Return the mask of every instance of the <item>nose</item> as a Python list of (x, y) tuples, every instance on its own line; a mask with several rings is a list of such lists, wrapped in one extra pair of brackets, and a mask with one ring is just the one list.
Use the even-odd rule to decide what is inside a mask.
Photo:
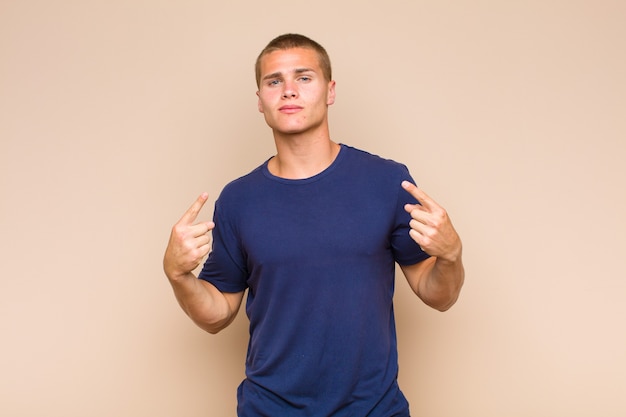
[(284, 87), (282, 97), (286, 99), (289, 98), (294, 98), (298, 95), (295, 83), (289, 81), (285, 81), (284, 83)]

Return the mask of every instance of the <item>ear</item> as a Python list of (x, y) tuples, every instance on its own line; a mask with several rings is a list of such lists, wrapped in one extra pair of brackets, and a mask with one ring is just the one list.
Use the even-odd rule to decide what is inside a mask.
[(258, 91), (257, 90), (256, 94), (258, 98), (258, 104), (257, 102), (258, 110), (259, 112), (264, 113), (263, 106), (260, 97), (260, 92)]
[(334, 80), (333, 80), (328, 83), (327, 100), (327, 105), (331, 105), (334, 104), (335, 100), (335, 84), (336, 84)]

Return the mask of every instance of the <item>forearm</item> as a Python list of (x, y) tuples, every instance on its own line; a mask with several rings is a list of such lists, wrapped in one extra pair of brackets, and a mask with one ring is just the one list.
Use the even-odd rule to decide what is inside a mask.
[(419, 280), (419, 285), (417, 289), (418, 296), (428, 305), (440, 311), (445, 311), (454, 305), (458, 298), (464, 282), (464, 267), (460, 256), (454, 260), (448, 260), (441, 258), (435, 258), (431, 266), (426, 272), (423, 278)]
[(233, 320), (237, 310), (228, 303), (227, 296), (222, 293), (213, 285), (197, 278), (191, 272), (185, 275), (172, 278), (168, 276), (176, 298), (183, 311), (201, 328), (208, 332), (213, 334), (218, 332), (227, 326)]

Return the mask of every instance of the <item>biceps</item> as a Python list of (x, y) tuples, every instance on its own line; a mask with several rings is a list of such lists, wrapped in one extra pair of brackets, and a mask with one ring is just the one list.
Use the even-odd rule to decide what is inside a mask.
[(231, 314), (231, 322), (237, 314), (240, 308), (243, 298), (244, 291), (234, 293), (223, 293), (224, 296), (229, 306)]

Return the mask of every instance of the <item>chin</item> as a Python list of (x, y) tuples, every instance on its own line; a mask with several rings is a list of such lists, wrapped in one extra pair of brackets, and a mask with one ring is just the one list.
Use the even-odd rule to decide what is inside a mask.
[(293, 135), (305, 133), (306, 131), (311, 130), (307, 127), (297, 126), (270, 126), (274, 132), (286, 135)]

